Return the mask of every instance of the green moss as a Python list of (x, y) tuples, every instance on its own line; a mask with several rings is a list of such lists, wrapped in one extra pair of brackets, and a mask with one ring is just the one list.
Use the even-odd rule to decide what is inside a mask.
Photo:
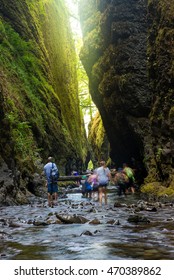
[(103, 70), (101, 66), (102, 60), (103, 60), (102, 57), (100, 57), (97, 62), (93, 65), (92, 70), (92, 76), (94, 80), (95, 78), (96, 82), (100, 83), (99, 82), (101, 81), (103, 74)]
[(150, 197), (158, 198), (163, 197), (167, 195), (169, 197), (174, 197), (174, 186), (171, 186), (167, 188), (163, 186), (158, 182), (152, 182), (147, 184), (142, 187), (141, 186), (141, 191), (144, 195), (145, 194)]
[(174, 122), (174, 106), (172, 107), (171, 108), (169, 112), (169, 120), (173, 122)]
[(109, 157), (109, 146), (105, 131), (101, 117), (99, 113), (97, 113), (93, 120), (91, 122), (89, 129), (89, 133), (88, 140), (90, 145), (92, 149), (92, 154), (94, 154), (94, 157), (93, 164), (95, 160), (96, 162), (97, 166), (99, 161), (102, 159), (104, 159), (108, 165), (110, 160)]
[(144, 193), (153, 195), (157, 195), (158, 191), (159, 191), (160, 185), (158, 182), (151, 182), (153, 183), (149, 183), (141, 187), (141, 192)]
[(92, 123), (92, 125), (90, 129), (90, 133), (89, 137), (90, 137), (95, 141), (96, 145), (98, 148), (98, 150), (101, 150), (102, 149), (102, 145), (104, 142), (105, 131), (103, 125), (100, 115), (98, 114), (94, 119)]
[(158, 147), (157, 150), (156, 155), (156, 159), (159, 163), (161, 159), (162, 151), (163, 151), (161, 147)]
[(166, 195), (170, 197), (174, 197), (174, 187), (167, 187), (169, 188), (163, 187), (165, 188), (161, 188), (158, 193), (158, 195), (159, 197), (164, 196)]
[(173, 24), (174, 6), (173, 4), (169, 5), (168, 1), (157, 0), (149, 0), (148, 5), (149, 17), (151, 21), (151, 25), (149, 27), (149, 37), (148, 52), (147, 50), (148, 57), (150, 85), (152, 91), (154, 95), (154, 102), (151, 106), (151, 112), (149, 116), (151, 127), (151, 135), (153, 143), (151, 150), (153, 150), (148, 161), (148, 177), (146, 178), (148, 182), (160, 180), (163, 181), (163, 185), (168, 187), (161, 192), (165, 193), (169, 191), (169, 186), (172, 186), (173, 177), (172, 154), (168, 153), (165, 154), (166, 146), (172, 147), (173, 143), (173, 138), (172, 134), (174, 117), (173, 116), (173, 91), (172, 80), (174, 68), (173, 57), (174, 53), (172, 44), (174, 36)]
[[(15, 133), (12, 133), (12, 137), (17, 146), (19, 140), (16, 136), (21, 134), (20, 128), (18, 131), (18, 125), (25, 122), (27, 120), (26, 115), (31, 117), (31, 112), (35, 115), (35, 119), (41, 129), (43, 128), (43, 120), (41, 120), (40, 114), (35, 114), (35, 110), (40, 108), (38, 107), (45, 107), (41, 100), (41, 95), (38, 94), (39, 90), (43, 93), (42, 89), (44, 85), (44, 80), (46, 88), (50, 88), (50, 86), (43, 77), (42, 80), (37, 79), (38, 73), (41, 75), (41, 71), (38, 59), (33, 55), (33, 44), (30, 42), (26, 42), (7, 24), (1, 22), (1, 28), (3, 24), (3, 29), (5, 33), (4, 39), (1, 43), (0, 48), (1, 65), (8, 76), (9, 83), (6, 85), (9, 93), (7, 97), (7, 104), (6, 118), (10, 121), (10, 126), (14, 126), (16, 123)], [(25, 109), (26, 98), (32, 106), (28, 108), (27, 105)], [(28, 129), (32, 135), (31, 129), (28, 125)], [(35, 73), (35, 76), (32, 74)]]
[[(16, 20), (7, 23), (4, 18), (0, 18), (0, 69), (4, 74), (3, 82), (4, 114), (4, 123), (7, 122), (10, 128), (9, 136), (14, 146), (15, 158), (26, 163), (29, 156), (34, 158), (38, 151), (42, 157), (46, 157), (51, 154), (61, 162), (66, 162), (66, 158), (71, 157), (79, 158), (84, 160), (87, 153), (87, 148), (84, 128), (80, 112), (77, 87), (76, 66), (76, 57), (73, 40), (68, 21), (68, 17), (63, 0), (57, 2), (53, 0), (38, 1), (30, 0), (23, 1), (19, 0), (14, 3), (14, 10), (9, 6), (9, 12)], [(3, 2), (2, 9), (5, 8)]]

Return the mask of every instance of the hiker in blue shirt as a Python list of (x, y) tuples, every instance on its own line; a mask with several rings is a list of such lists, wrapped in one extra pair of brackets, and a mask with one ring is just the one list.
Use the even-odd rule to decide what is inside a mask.
[(91, 198), (92, 190), (92, 188), (90, 182), (88, 182), (88, 176), (90, 176), (90, 174), (86, 174), (88, 175), (83, 175), (82, 178), (81, 182), (82, 186), (82, 196), (87, 198)]
[(58, 169), (55, 163), (53, 163), (53, 158), (49, 156), (47, 164), (44, 167), (44, 173), (46, 177), (46, 181), (48, 196), (48, 206), (53, 207), (53, 205), (56, 205), (58, 197)]

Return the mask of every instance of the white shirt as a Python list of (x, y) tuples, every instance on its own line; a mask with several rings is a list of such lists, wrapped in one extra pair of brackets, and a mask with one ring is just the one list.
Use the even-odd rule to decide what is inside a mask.
[(98, 180), (99, 184), (107, 184), (109, 180), (110, 171), (108, 167), (104, 167), (102, 166), (98, 168), (96, 172), (98, 176)]

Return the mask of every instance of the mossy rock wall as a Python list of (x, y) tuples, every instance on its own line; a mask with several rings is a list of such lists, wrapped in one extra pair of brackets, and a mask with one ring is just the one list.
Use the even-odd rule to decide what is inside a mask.
[(84, 39), (84, 45), (81, 51), (81, 59), (89, 76), (90, 90), (93, 100), (99, 110), (110, 145), (111, 152), (110, 154), (112, 159), (118, 168), (124, 162), (130, 162), (133, 156), (138, 161), (142, 161), (144, 152), (145, 140), (149, 134), (149, 124), (148, 115), (150, 111), (151, 101), (151, 94), (149, 90), (148, 83), (146, 57), (147, 33), (147, 1), (131, 1), (126, 0), (106, 1), (80, 1), (80, 16)]
[(150, 118), (152, 141), (152, 154), (150, 158), (150, 167), (153, 166), (153, 172), (149, 172), (148, 180), (157, 179), (165, 183), (166, 186), (170, 186), (174, 188), (174, 114), (174, 48), (173, 44), (174, 40), (174, 4), (168, 1), (159, 0), (159, 1), (154, 0), (149, 2), (148, 8), (149, 30), (149, 36), (147, 53), (148, 59), (148, 67), (150, 82), (150, 86), (153, 93), (153, 106), (149, 118)]
[(43, 163), (49, 155), (53, 155), (62, 172), (65, 172), (71, 168), (73, 164), (81, 168), (85, 159), (87, 153), (87, 149), (85, 132), (81, 114), (79, 108), (76, 68), (76, 57), (74, 43), (69, 24), (67, 11), (63, 0), (58, 1), (52, 0), (40, 0), (36, 1), (32, 0), (2, 0), (0, 4), (0, 105), (0, 119), (1, 123), (0, 134), (0, 153), (11, 168), (13, 164), (17, 165), (20, 169), (27, 168), (32, 172), (36, 170), (37, 162), (43, 159)]
[(88, 140), (91, 151), (91, 158), (93, 162), (94, 168), (98, 167), (100, 161), (103, 160), (110, 163), (110, 147), (105, 130), (103, 124), (100, 114), (98, 112), (89, 125), (89, 129)]
[(160, 1), (154, 0), (149, 1), (121, 0), (110, 1), (102, 0), (94, 1), (80, 0), (80, 16), (84, 39), (84, 45), (81, 51), (81, 58), (89, 77), (90, 91), (94, 102), (99, 110), (110, 145), (111, 150), (110, 154), (111, 158), (118, 166), (126, 161), (130, 164), (132, 159), (136, 161), (138, 165), (140, 164), (143, 171), (143, 176), (147, 176), (146, 182), (162, 181), (167, 187), (172, 184), (174, 162), (173, 159), (174, 154), (173, 115), (173, 105), (174, 101), (173, 94), (173, 29), (174, 5), (166, 1)]

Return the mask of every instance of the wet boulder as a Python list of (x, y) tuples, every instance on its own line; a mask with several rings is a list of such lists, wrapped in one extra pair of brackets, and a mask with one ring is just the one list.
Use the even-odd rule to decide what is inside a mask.
[(146, 211), (153, 212), (157, 212), (157, 208), (155, 207), (151, 207), (153, 208), (146, 208)]
[(49, 216), (46, 221), (48, 225), (49, 224), (62, 224), (62, 221), (55, 216), (57, 215), (52, 215), (54, 216)]
[(130, 215), (128, 218), (128, 222), (131, 223), (135, 223), (136, 224), (141, 223), (146, 224), (150, 223), (150, 221), (147, 217), (138, 215)]
[(111, 219), (112, 220), (108, 220), (107, 223), (107, 224), (114, 225), (120, 225), (120, 224), (119, 220)]
[(84, 235), (91, 236), (94, 234), (92, 233), (91, 232), (87, 230), (87, 231), (82, 232), (80, 235), (80, 236)]
[(98, 212), (96, 208), (94, 207), (93, 207), (89, 209), (88, 212), (93, 213), (97, 213)]
[(48, 224), (46, 221), (42, 220), (34, 220), (33, 223), (33, 225), (38, 226), (47, 226)]
[(115, 208), (128, 207), (127, 204), (123, 203), (115, 202), (114, 205)]
[(101, 222), (96, 218), (92, 220), (88, 223), (90, 224), (97, 225), (97, 224), (101, 224)]
[(56, 216), (62, 223), (69, 224), (77, 223), (78, 224), (83, 224), (89, 221), (89, 220), (82, 216), (74, 214), (75, 215), (64, 215), (56, 214)]
[(15, 222), (10, 222), (9, 225), (9, 227), (16, 228), (21, 227), (21, 225)]

